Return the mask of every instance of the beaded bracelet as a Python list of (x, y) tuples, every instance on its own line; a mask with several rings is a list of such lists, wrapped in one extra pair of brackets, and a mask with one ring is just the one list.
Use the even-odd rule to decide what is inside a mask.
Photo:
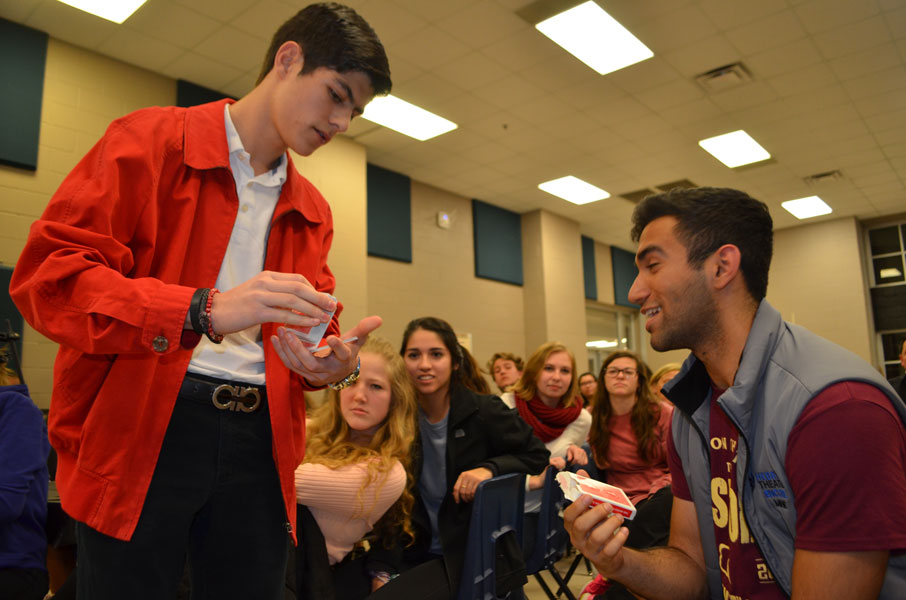
[(205, 334), (214, 344), (219, 344), (224, 340), (224, 335), (214, 333), (211, 313), (213, 297), (220, 291), (215, 288), (209, 288), (205, 301), (205, 307), (203, 320), (205, 323)]

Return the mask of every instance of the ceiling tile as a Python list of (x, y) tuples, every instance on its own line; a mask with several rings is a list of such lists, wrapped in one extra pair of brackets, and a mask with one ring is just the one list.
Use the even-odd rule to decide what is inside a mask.
[(810, 38), (797, 40), (791, 43), (755, 53), (745, 59), (745, 63), (755, 78), (767, 78), (820, 63), (823, 59), (813, 42)]
[(215, 61), (209, 58), (193, 52), (185, 52), (184, 54), (164, 67), (160, 72), (176, 79), (184, 79), (196, 84), (204, 86), (212, 89), (219, 90), (240, 76), (242, 72), (234, 67)]
[(469, 53), (469, 47), (455, 39), (447, 33), (432, 25), (428, 25), (413, 32), (405, 38), (400, 40), (394, 44), (394, 53), (399, 55), (406, 60), (421, 68), (430, 70), (443, 65)]
[(110, 38), (119, 26), (111, 22), (58, 2), (46, 0), (35, 8), (28, 17), (24, 24), (30, 27), (43, 31), (60, 40), (88, 49), (96, 49), (105, 41)]
[[(232, 20), (250, 7), (257, 4), (257, 0), (251, 2), (248, 0), (169, 0), (172, 2), (183, 5), (222, 23), (226, 23)], [(274, 30), (280, 24), (274, 24)]]
[(265, 55), (268, 49), (268, 42), (240, 31), (230, 26), (225, 26), (220, 28), (193, 48), (193, 52), (218, 62), (230, 65), (241, 71), (261, 67)]
[(790, 96), (837, 83), (837, 78), (828, 66), (822, 63), (772, 77), (767, 80), (767, 84), (781, 97)]
[(504, 77), (509, 73), (509, 69), (491, 59), (487, 55), (474, 51), (459, 57), (455, 60), (436, 68), (432, 72), (440, 77), (469, 89), (486, 84)]
[(147, 36), (142, 33), (124, 28), (120, 28), (99, 47), (100, 51), (116, 57), (125, 62), (153, 71), (157, 72), (183, 54), (184, 49), (163, 41)]
[(868, 73), (863, 76), (846, 80), (843, 85), (850, 97), (856, 100), (897, 90), (902, 90), (906, 85), (906, 66), (899, 65), (890, 69)]
[(705, 0), (700, 3), (702, 12), (722, 31), (741, 26), (779, 12), (787, 8), (787, 0), (760, 0), (756, 2), (726, 2), (726, 0)]
[(795, 7), (794, 11), (799, 17), (808, 32), (814, 34), (841, 27), (848, 27), (853, 24), (878, 14), (880, 10), (874, 1), (853, 2), (848, 0), (813, 0)]
[(819, 50), (826, 59), (831, 59), (841, 57), (883, 44), (890, 41), (891, 37), (883, 17), (878, 16), (855, 23), (851, 23), (814, 36), (815, 43)]
[(122, 25), (127, 29), (146, 34), (179, 47), (188, 49), (212, 34), (221, 26), (220, 22), (185, 6), (171, 2), (148, 2)]
[(777, 94), (764, 82), (757, 81), (736, 88), (715, 94), (710, 95), (711, 100), (717, 105), (727, 111), (739, 110), (745, 108), (761, 103), (770, 102), (778, 98)]
[(678, 105), (686, 105), (690, 102), (703, 99), (705, 95), (704, 91), (695, 84), (683, 79), (678, 79), (649, 89), (637, 94), (637, 99), (652, 111), (659, 112)]
[(785, 10), (756, 21), (733, 28), (727, 34), (727, 39), (745, 56), (761, 52), (774, 47), (783, 46), (802, 39), (807, 35), (795, 13), (790, 10)]
[(392, 50), (398, 42), (405, 39), (427, 25), (427, 21), (414, 12), (387, 0), (367, 3), (357, 10), (376, 32), (388, 51)]
[(228, 23), (238, 30), (265, 41), (269, 44), (278, 27), (297, 13), (303, 7), (299, 5), (292, 5), (275, 0), (261, 0), (249, 9), (242, 12)]
[(503, 109), (518, 105), (536, 98), (544, 94), (544, 90), (536, 86), (527, 79), (518, 75), (513, 75), (477, 88), (472, 92), (477, 97)]
[(517, 31), (524, 31), (532, 27), (513, 12), (490, 2), (477, 2), (436, 21), (437, 26), (459, 40), (474, 48), (481, 48), (492, 44), (506, 38), (511, 34)]
[(0, 17), (16, 22), (25, 22), (29, 16), (43, 0), (17, 0), (12, 2), (8, 1), (0, 2)]

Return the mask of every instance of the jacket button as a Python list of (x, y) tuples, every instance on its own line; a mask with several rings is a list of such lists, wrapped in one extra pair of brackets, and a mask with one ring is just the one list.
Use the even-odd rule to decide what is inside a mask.
[(169, 344), (167, 338), (162, 335), (159, 335), (152, 340), (152, 347), (155, 352), (162, 353), (167, 351)]

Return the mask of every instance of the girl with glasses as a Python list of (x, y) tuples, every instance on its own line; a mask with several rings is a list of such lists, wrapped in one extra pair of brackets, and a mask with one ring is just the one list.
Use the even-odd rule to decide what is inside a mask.
[[(673, 409), (672, 405), (659, 402), (652, 393), (648, 381), (650, 371), (637, 355), (628, 351), (616, 351), (608, 356), (601, 368), (597, 395), (592, 412), (592, 424), (589, 441), (595, 463), (606, 482), (624, 490), (638, 510), (635, 519), (624, 523), (630, 532), (625, 546), (643, 548), (667, 544), (672, 501), (670, 472), (667, 463), (667, 445)], [(635, 597), (618, 584), (607, 582), (599, 576), (584, 591), (593, 597), (602, 597), (608, 600)]]

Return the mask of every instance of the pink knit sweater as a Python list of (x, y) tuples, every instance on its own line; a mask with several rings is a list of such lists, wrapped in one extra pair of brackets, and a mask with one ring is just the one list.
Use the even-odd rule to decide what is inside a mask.
[(396, 460), (392, 468), (360, 494), (360, 489), (367, 476), (367, 464), (359, 463), (333, 469), (321, 464), (304, 463), (295, 470), (295, 482), (297, 502), (308, 507), (318, 524), (325, 539), (330, 565), (342, 560), (402, 494), (406, 480), (405, 469)]

